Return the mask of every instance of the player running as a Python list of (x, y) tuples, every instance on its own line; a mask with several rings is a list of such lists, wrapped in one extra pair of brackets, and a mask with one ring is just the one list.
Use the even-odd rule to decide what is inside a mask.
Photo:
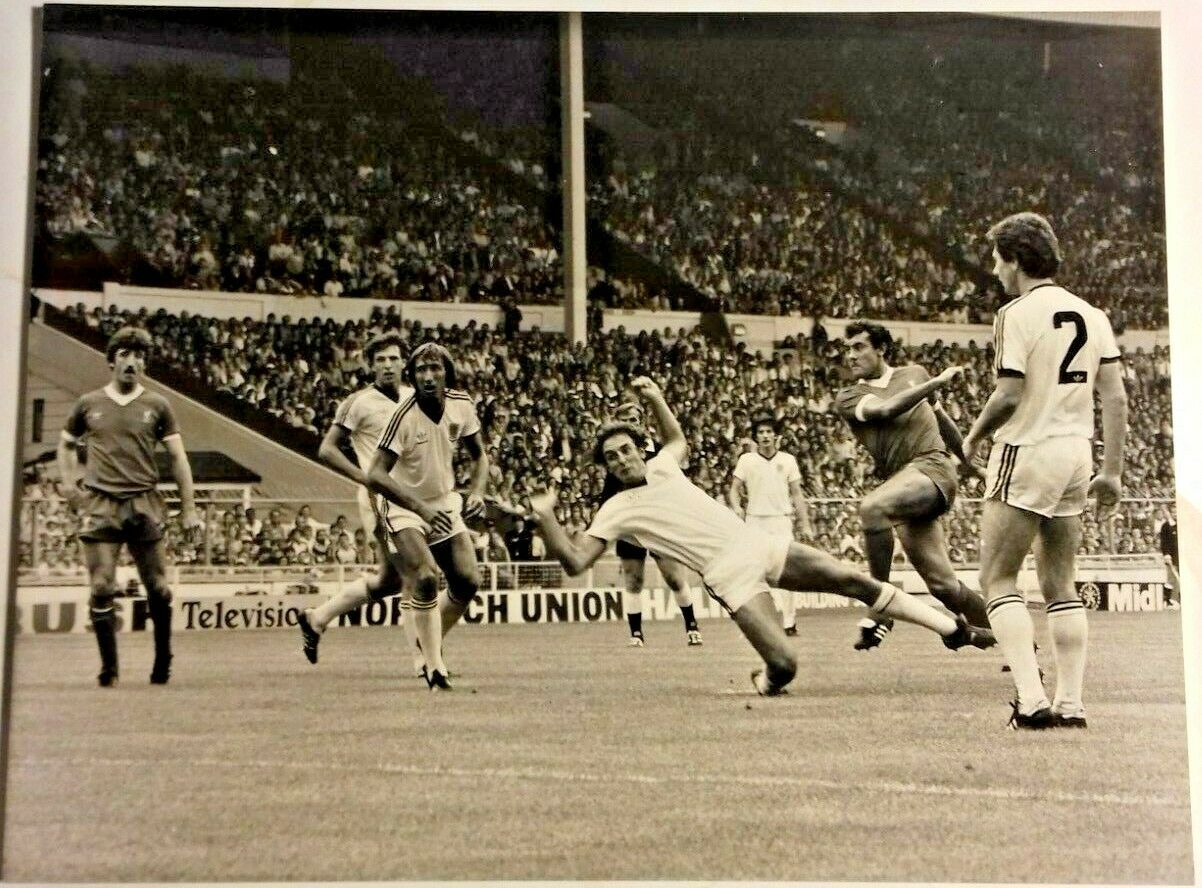
[(983, 649), (995, 643), (989, 630), (970, 626), (962, 616), (953, 618), (930, 607), (893, 586), (879, 582), (811, 546), (759, 533), (689, 481), (681, 471), (688, 458), (688, 442), (657, 385), (646, 377), (638, 377), (630, 385), (651, 408), (662, 444), (659, 454), (648, 461), (645, 456), (643, 431), (629, 423), (608, 423), (598, 431), (593, 457), (616, 475), (626, 488), (603, 505), (579, 544), (573, 544), (555, 515), (556, 495), (552, 489), (531, 497), (530, 504), (550, 552), (572, 576), (581, 573), (602, 556), (611, 540), (626, 538), (653, 552), (669, 555), (701, 575), (707, 592), (724, 607), (765, 662), (766, 668), (752, 672), (753, 687), (763, 696), (780, 695), (796, 674), (797, 662), (793, 648), (780, 623), (769, 589), (773, 586), (792, 591), (806, 590), (831, 591), (862, 601), (875, 613), (924, 626), (941, 635), (946, 646), (954, 650), (969, 645)]
[[(149, 680), (153, 684), (168, 684), (171, 664), (172, 593), (166, 582), (163, 537), (166, 504), (157, 489), (159, 477), (154, 454), (159, 443), (165, 445), (179, 493), (182, 525), (188, 535), (197, 532), (202, 523), (195, 510), (192, 474), (176, 418), (166, 398), (143, 387), (141, 380), (154, 344), (149, 334), (140, 328), (124, 327), (115, 332), (106, 345), (106, 359), (112, 371), (112, 382), (79, 398), (70, 412), (56, 452), (58, 468), (70, 506), (81, 516), (78, 538), (82, 544), (91, 588), (89, 610), (101, 661), (98, 683), (104, 688), (117, 685), (119, 673), (116, 627), (115, 563), (122, 543), (127, 546), (146, 592), (149, 613), (153, 622), (154, 660)], [(87, 460), (81, 476), (77, 447), (86, 446)]]
[[(482, 442), (481, 427), (469, 395), (455, 388), (455, 369), (450, 353), (438, 343), (425, 342), (412, 353), (403, 374), (415, 392), (401, 401), (380, 438), (367, 477), (369, 488), (377, 494), (376, 507), (394, 550), (405, 593), (410, 598), (416, 631), (424, 657), (427, 684), (431, 690), (451, 691), (442, 654), (443, 627), (456, 623), (475, 596), (479, 582), (476, 553), (464, 520), (484, 511), (483, 493), (488, 477), (489, 460)], [(462, 444), (472, 462), (470, 488), (466, 500), (455, 489), (453, 458), (457, 446)], [(445, 574), (449, 589), (439, 614), (437, 569)]]
[[(373, 507), (373, 498), (367, 487), (367, 471), (374, 457), (376, 445), (400, 402), (413, 395), (412, 389), (401, 384), (404, 340), (395, 331), (374, 336), (365, 346), (364, 355), (374, 377), (373, 383), (351, 394), (340, 404), (319, 448), (318, 457), (325, 463), (360, 485), (357, 496), (361, 527), (374, 538), (380, 567), (375, 577), (362, 577), (346, 585), (341, 592), (319, 607), (304, 610), (298, 618), (303, 644), (302, 651), (310, 663), (317, 663), (319, 642), (330, 622), (370, 601), (396, 595), (402, 591), (401, 578), (394, 563), (391, 543)], [(402, 625), (414, 657), (416, 673), (420, 675), (424, 660), (418, 646), (410, 602), (403, 598), (401, 604), (403, 615)], [(353, 462), (342, 450), (349, 442), (355, 457)]]
[[(993, 247), (994, 273), (1012, 300), (998, 310), (994, 323), (996, 386), (964, 441), (964, 450), (972, 456), (980, 442), (992, 437), (982, 523), (981, 574), (991, 624), (1015, 682), (1016, 694), (1008, 727), (1023, 730), (1087, 726), (1082, 694), (1088, 635), (1086, 609), (1075, 590), (1075, 556), (1081, 540), (1081, 514), (1090, 495), (1103, 510), (1112, 511), (1119, 501), (1128, 408), (1117, 343), (1106, 314), (1053, 282), (1061, 261), (1060, 247), (1048, 220), (1034, 213), (1018, 213), (999, 221), (986, 235)], [(1035, 540), (1035, 560), (1057, 667), (1055, 696), (1049, 703), (1033, 651), (1034, 623), (1015, 581), (1025, 558)], [(1104, 450), (1101, 470), (1092, 480), (1095, 387), (1100, 395)]]
[[(894, 344), (890, 330), (876, 323), (854, 322), (846, 326), (847, 362), (855, 383), (838, 391), (835, 404), (858, 441), (873, 457), (875, 473), (883, 482), (863, 498), (859, 508), (869, 569), (874, 578), (887, 583), (891, 574), (895, 531), (909, 560), (933, 596), (955, 614), (963, 614), (972, 625), (989, 626), (983, 597), (959, 581), (949, 557), (940, 519), (952, 506), (957, 492), (958, 474), (952, 455), (964, 461), (960, 432), (934, 396), (962, 372), (960, 366), (949, 367), (932, 379), (924, 368), (912, 364), (895, 367), (886, 362)], [(880, 644), (893, 625), (891, 620), (866, 618), (860, 622), (860, 635), (853, 647), (867, 651)]]

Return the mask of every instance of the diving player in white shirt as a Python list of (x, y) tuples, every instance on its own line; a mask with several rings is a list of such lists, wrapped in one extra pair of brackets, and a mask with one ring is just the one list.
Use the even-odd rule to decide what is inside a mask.
[(649, 461), (645, 458), (643, 435), (637, 427), (624, 423), (608, 423), (599, 430), (593, 457), (614, 473), (626, 488), (603, 504), (579, 544), (573, 544), (555, 515), (556, 495), (552, 489), (531, 497), (530, 505), (550, 552), (572, 576), (581, 573), (601, 557), (612, 539), (625, 538), (651, 551), (670, 556), (701, 575), (706, 591), (730, 614), (767, 666), (752, 673), (753, 686), (760, 695), (778, 696), (796, 675), (797, 657), (781, 625), (769, 589), (774, 586), (782, 589), (830, 591), (860, 600), (878, 613), (927, 627), (942, 636), (945, 645), (953, 650), (968, 645), (984, 649), (994, 643), (991, 633), (937, 611), (891, 585), (880, 583), (853, 567), (807, 545), (758, 532), (690, 482), (681, 471), (689, 452), (682, 430), (657, 385), (647, 377), (637, 377), (630, 385), (651, 408), (662, 443), (660, 453)]
[[(1008, 727), (1015, 729), (1086, 728), (1082, 696), (1088, 634), (1085, 607), (1075, 591), (1075, 555), (1081, 540), (1081, 514), (1090, 495), (1103, 511), (1113, 511), (1120, 496), (1127, 407), (1117, 343), (1106, 314), (1051, 281), (1061, 262), (1060, 246), (1048, 221), (1035, 213), (1018, 213), (999, 222), (987, 234), (993, 246), (994, 273), (1012, 299), (997, 312), (994, 324), (996, 387), (963, 443), (970, 461), (979, 443), (992, 437), (982, 522), (981, 581), (988, 604), (989, 621), (1013, 675), (1017, 693)], [(1053, 643), (1057, 680), (1055, 696), (1049, 703), (1033, 651), (1033, 622), (1015, 582), (1024, 559), (1035, 541), (1036, 566)], [(1101, 402), (1104, 450), (1101, 470), (1091, 482), (1095, 387)]]

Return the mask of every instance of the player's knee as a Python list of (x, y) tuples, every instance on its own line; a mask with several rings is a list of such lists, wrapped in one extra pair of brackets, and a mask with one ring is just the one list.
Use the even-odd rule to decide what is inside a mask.
[(146, 583), (146, 590), (148, 601), (153, 602), (171, 603), (173, 597), (173, 593), (164, 576), (160, 575), (156, 575), (148, 579)]
[(102, 621), (111, 621), (115, 615), (115, 606), (114, 601), (118, 591), (114, 584), (107, 583), (97, 583), (91, 590), (89, 598), (89, 610), (93, 622)]
[(883, 530), (891, 527), (889, 504), (883, 498), (870, 495), (862, 500), (859, 507), (859, 513), (862, 525), (865, 531)]
[(433, 570), (422, 568), (415, 573), (413, 581), (412, 601), (421, 604), (429, 604), (437, 601), (438, 586), (437, 577)]
[(466, 607), (476, 596), (478, 589), (478, 583), (474, 578), (464, 577), (448, 582), (448, 597), (457, 605)]
[(685, 607), (692, 604), (692, 591), (688, 583), (684, 583), (672, 580), (667, 580), (668, 584), (672, 591), (675, 604), (679, 607)]

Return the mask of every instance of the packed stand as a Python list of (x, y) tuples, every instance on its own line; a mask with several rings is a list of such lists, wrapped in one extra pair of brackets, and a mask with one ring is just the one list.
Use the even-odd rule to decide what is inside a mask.
[[(619, 236), (693, 275), (701, 285), (730, 288), (733, 308), (789, 311), (792, 294), (775, 292), (783, 283), (736, 283), (737, 275), (786, 276), (796, 271), (784, 235), (816, 214), (816, 230), (799, 228), (820, 243), (832, 239), (822, 220), (822, 209), (836, 208), (851, 233), (835, 232), (835, 245), (865, 226), (854, 204), (889, 220), (868, 233), (912, 260), (916, 249), (906, 241), (926, 239), (965, 263), (989, 270), (984, 235), (989, 222), (1021, 209), (1047, 214), (1060, 236), (1067, 259), (1063, 282), (1110, 313), (1116, 328), (1160, 328), (1167, 323), (1159, 56), (1155, 35), (1093, 32), (1051, 45), (1048, 71), (1041, 68), (1041, 38), (999, 39), (997, 32), (948, 34), (947, 29), (914, 27), (879, 33), (822, 34), (815, 37), (681, 39), (665, 72), (662, 39), (624, 37), (607, 47), (609, 97), (657, 127), (676, 145), (642, 161), (619, 157), (606, 169), (594, 172), (589, 192)], [(933, 279), (920, 281), (930, 259), (918, 253), (919, 269), (895, 273), (881, 259), (853, 255), (853, 265), (867, 273), (899, 278), (899, 290), (915, 272), (928, 301), (958, 300), (961, 281), (947, 279), (947, 265), (932, 264)], [(817, 137), (796, 118), (849, 124), (847, 139)], [(697, 261), (708, 238), (718, 250), (706, 270)], [(741, 241), (758, 267), (747, 270), (735, 261)], [(825, 311), (838, 316), (843, 308), (836, 299)], [(1005, 77), (981, 76), (981, 71), (1006, 71)], [(758, 100), (746, 102), (751, 83)]]
[[(774, 406), (782, 431), (781, 448), (795, 455), (803, 469), (803, 491), (814, 502), (817, 540), (825, 549), (858, 551), (859, 526), (854, 507), (823, 501), (858, 497), (875, 484), (869, 462), (832, 406), (843, 381), (841, 341), (823, 338), (787, 340), (771, 355), (759, 356), (738, 345), (732, 352), (685, 330), (628, 335), (623, 329), (592, 335), (586, 344), (567, 346), (562, 335), (533, 331), (510, 334), (482, 325), (429, 328), (380, 312), (369, 321), (223, 321), (195, 316), (75, 309), (71, 311), (106, 334), (129, 322), (151, 330), (163, 360), (312, 433), (315, 448), (342, 397), (370, 380), (361, 347), (381, 329), (397, 329), (413, 345), (432, 337), (455, 353), (460, 385), (475, 398), (491, 460), (489, 494), (516, 504), (550, 480), (559, 487), (565, 525), (575, 532), (587, 528), (601, 490), (604, 472), (591, 463), (592, 433), (624, 398), (626, 381), (644, 372), (659, 379), (692, 447), (691, 478), (711, 495), (724, 500), (735, 461), (748, 442), (750, 417)], [(1127, 352), (1124, 367), (1133, 416), (1124, 479), (1125, 497), (1174, 497), (1170, 362), (1167, 347)], [(963, 431), (981, 409), (993, 385), (992, 347), (936, 342), (901, 348), (895, 362), (915, 361), (933, 372), (955, 363), (967, 368), (943, 402), (948, 413)], [(947, 524), (954, 558), (963, 563), (977, 559), (976, 505), (958, 504)], [(1085, 551), (1095, 553), (1133, 544), (1139, 509), (1129, 508), (1115, 538), (1087, 519)], [(287, 556), (287, 533), (278, 549), (259, 547), (257, 558)], [(980, 480), (964, 482), (961, 497), (982, 496)], [(1142, 522), (1143, 543), (1156, 538)]]
[[(80, 232), (124, 239), (137, 254), (138, 283), (198, 289), (279, 294), (499, 302), (519, 291), (528, 303), (563, 301), (557, 238), (537, 208), (523, 204), (496, 178), (469, 163), (447, 143), (453, 139), (499, 154), (496, 159), (514, 168), (512, 152), (538, 146), (531, 139), (476, 129), (437, 134), (427, 123), (372, 109), (350, 90), (340, 103), (313, 103), (303, 82), (286, 86), (269, 80), (228, 81), (184, 66), (132, 68), (118, 75), (96, 65), (57, 62), (55, 88), (45, 91), (35, 206), (42, 229), (52, 239)], [(542, 170), (527, 157), (521, 172), (537, 180)]]

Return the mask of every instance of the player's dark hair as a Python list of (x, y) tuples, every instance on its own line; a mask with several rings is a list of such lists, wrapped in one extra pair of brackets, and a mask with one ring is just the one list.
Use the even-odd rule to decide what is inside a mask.
[(453, 360), (448, 350), (437, 342), (427, 341), (416, 348), (411, 355), (404, 368), (404, 377), (409, 385), (416, 388), (416, 365), (419, 358), (427, 352), (433, 352), (439, 356), (444, 364), (446, 376), (446, 388), (452, 388), (456, 386), (456, 374)]
[(153, 353), (153, 339), (147, 331), (141, 328), (127, 326), (121, 328), (112, 335), (108, 341), (105, 354), (107, 363), (112, 364), (117, 352), (123, 349), (138, 352), (147, 358)]
[(764, 412), (755, 415), (750, 424), (750, 429), (753, 437), (761, 426), (769, 426), (773, 432), (779, 432), (779, 425), (774, 415), (770, 413)]
[(373, 363), (376, 353), (395, 345), (403, 354), (405, 342), (398, 333), (390, 331), (374, 336), (367, 344), (364, 350), (365, 358), (369, 364)]
[(606, 423), (598, 430), (593, 455), (594, 462), (599, 465), (606, 465), (604, 446), (608, 439), (619, 434), (627, 434), (641, 451), (646, 448), (646, 437), (643, 431), (634, 424), (620, 421), (611, 421)]
[(855, 336), (862, 334), (867, 334), (870, 345), (875, 349), (882, 352), (888, 357), (894, 348), (894, 339), (888, 328), (876, 323), (865, 321), (854, 321), (846, 326), (843, 339), (848, 341)]
[(1057, 272), (1062, 260), (1062, 253), (1054, 231), (1044, 216), (1031, 212), (1022, 212), (1007, 217), (990, 228), (987, 234), (988, 241), (996, 249), (1002, 260), (1007, 262), (1016, 261), (1019, 267), (1028, 277), (1037, 278), (1051, 277)]

